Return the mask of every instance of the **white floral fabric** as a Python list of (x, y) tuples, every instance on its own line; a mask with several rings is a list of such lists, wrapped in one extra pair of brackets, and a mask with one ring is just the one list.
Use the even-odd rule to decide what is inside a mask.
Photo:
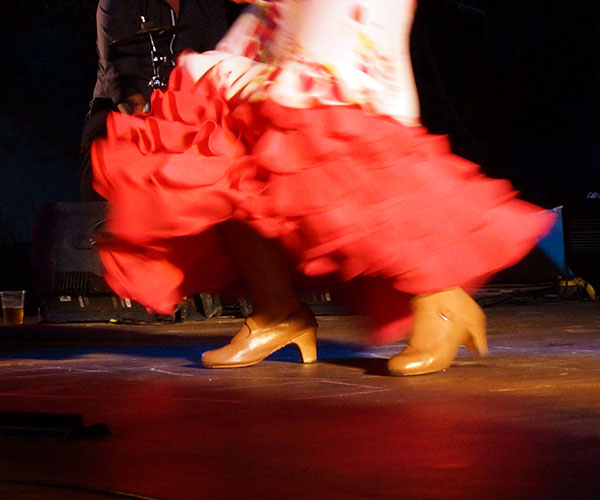
[(225, 92), (228, 99), (238, 95), (250, 100), (270, 99), (287, 106), (305, 108), (317, 105), (361, 105), (368, 113), (389, 115), (408, 125), (419, 125), (419, 105), (410, 62), (408, 42), (415, 0), (262, 0), (246, 9), (210, 56), (187, 53), (179, 61), (197, 80), (210, 70), (211, 76)]

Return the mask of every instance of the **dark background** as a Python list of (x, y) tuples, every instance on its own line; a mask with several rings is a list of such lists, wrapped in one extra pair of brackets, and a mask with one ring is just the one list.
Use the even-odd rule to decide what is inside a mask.
[(548, 208), (558, 206), (599, 190), (600, 142), (600, 3), (596, 0), (464, 0), (420, 0), (413, 32), (413, 44), (415, 71), (422, 100), (423, 122), (433, 132), (449, 133), (456, 152), (481, 164), (485, 173), (492, 176), (509, 178), (525, 198)]
[[(412, 40), (415, 71), (422, 102), (423, 123), (434, 133), (449, 133), (455, 152), (480, 163), (487, 175), (510, 178), (524, 198), (549, 208), (586, 196), (588, 192), (600, 192), (600, 96), (600, 9), (598, 0), (420, 0)], [(0, 6), (0, 42), (2, 66), (0, 116), (0, 288), (30, 288), (29, 256), (35, 216), (44, 203), (78, 200), (78, 159), (80, 135), (95, 80), (96, 64), (94, 15), (97, 2), (93, 0), (22, 0)]]

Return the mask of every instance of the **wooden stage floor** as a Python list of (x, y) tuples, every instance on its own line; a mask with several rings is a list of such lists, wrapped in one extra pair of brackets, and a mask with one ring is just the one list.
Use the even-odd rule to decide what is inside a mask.
[[(401, 349), (401, 345), (375, 347), (364, 345), (364, 322), (357, 316), (320, 316), (319, 363), (303, 366), (294, 347), (286, 348), (255, 367), (229, 370), (204, 370), (197, 361), (204, 350), (224, 344), (240, 323), (240, 319), (222, 318), (177, 324), (134, 326), (99, 324), (41, 325), (30, 323), (17, 328), (0, 327), (0, 498), (9, 500), (141, 498), (169, 500), (224, 499), (440, 499), (561, 499), (600, 499), (600, 303), (571, 300), (510, 303), (488, 307), (490, 356), (476, 359), (462, 352), (448, 372), (412, 378), (386, 377), (384, 360)], [(64, 413), (81, 417), (83, 422), (68, 423)]]

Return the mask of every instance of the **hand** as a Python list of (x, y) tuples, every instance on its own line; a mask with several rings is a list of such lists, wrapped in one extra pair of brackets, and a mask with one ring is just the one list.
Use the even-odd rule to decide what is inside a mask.
[(143, 113), (146, 106), (147, 102), (142, 94), (134, 94), (129, 96), (122, 102), (118, 104), (118, 108), (121, 113), (129, 115), (139, 113)]

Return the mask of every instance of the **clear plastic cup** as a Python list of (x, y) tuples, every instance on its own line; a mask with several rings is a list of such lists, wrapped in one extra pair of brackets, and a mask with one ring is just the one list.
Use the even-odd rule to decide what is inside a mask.
[(3, 321), (5, 325), (18, 325), (23, 323), (24, 315), (24, 306), (25, 290), (20, 290), (18, 291), (1, 291), (0, 294), (2, 309)]

